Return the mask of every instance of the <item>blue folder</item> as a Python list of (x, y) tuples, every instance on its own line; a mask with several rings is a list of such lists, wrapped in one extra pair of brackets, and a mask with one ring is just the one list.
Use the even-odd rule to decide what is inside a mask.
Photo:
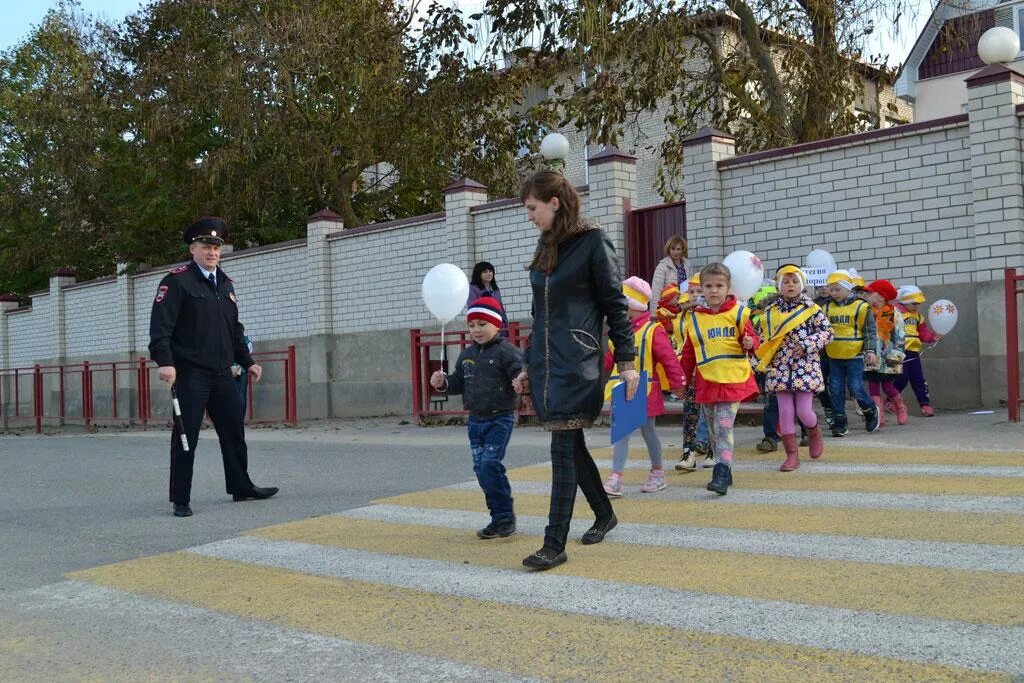
[(646, 371), (641, 371), (638, 389), (634, 398), (630, 401), (626, 399), (626, 383), (621, 382), (612, 388), (611, 397), (611, 440), (613, 444), (626, 437), (647, 422), (647, 401), (648, 393), (647, 389), (648, 379)]

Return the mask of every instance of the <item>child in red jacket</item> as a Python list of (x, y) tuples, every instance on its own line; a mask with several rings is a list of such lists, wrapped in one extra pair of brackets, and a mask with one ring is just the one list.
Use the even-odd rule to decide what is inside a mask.
[(710, 263), (701, 272), (701, 287), (705, 303), (687, 314), (689, 323), (681, 357), (684, 376), (689, 377), (696, 368), (696, 402), (701, 405), (718, 461), (713, 470), (712, 480), (706, 485), (709, 490), (724, 496), (732, 482), (731, 468), (734, 445), (733, 426), (741, 402), (757, 395), (758, 389), (748, 356), (759, 346), (759, 339), (750, 321), (750, 310), (730, 294), (731, 272), (723, 263)]
[[(680, 364), (670, 340), (663, 326), (656, 320), (652, 320), (649, 311), (651, 289), (647, 282), (638, 277), (631, 277), (624, 282), (622, 288), (627, 300), (637, 356), (636, 361), (639, 372), (647, 371), (648, 380), (647, 421), (640, 429), (648, 451), (651, 467), (647, 481), (640, 488), (641, 492), (650, 493), (663, 490), (666, 486), (661, 443), (655, 428), (656, 417), (665, 413), (663, 397), (657, 371), (659, 367), (667, 379), (672, 395), (682, 396), (685, 387)], [(623, 473), (628, 456), (629, 436), (614, 443), (612, 472), (604, 486), (609, 497), (621, 497), (623, 492)], [(612, 350), (605, 355), (605, 368), (610, 371), (614, 365)], [(606, 399), (610, 397), (611, 387), (618, 382), (613, 375), (606, 390)]]

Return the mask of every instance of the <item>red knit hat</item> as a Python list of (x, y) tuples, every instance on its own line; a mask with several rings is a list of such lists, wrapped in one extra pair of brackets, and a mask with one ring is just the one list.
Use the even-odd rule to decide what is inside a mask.
[(897, 290), (893, 284), (890, 281), (882, 279), (883, 280), (876, 280), (865, 287), (865, 291), (881, 294), (887, 302), (896, 299), (898, 295)]
[(467, 323), (476, 320), (482, 320), (494, 325), (500, 329), (503, 327), (503, 310), (501, 304), (495, 299), (491, 297), (480, 297), (469, 304), (467, 315)]

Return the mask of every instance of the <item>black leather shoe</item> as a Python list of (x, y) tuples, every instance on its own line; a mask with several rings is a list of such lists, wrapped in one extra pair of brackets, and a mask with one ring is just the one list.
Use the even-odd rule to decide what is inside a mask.
[(192, 516), (193, 512), (189, 504), (173, 503), (173, 515), (176, 517), (185, 517)]
[(252, 490), (245, 493), (240, 493), (233, 494), (233, 500), (237, 502), (248, 500), (260, 500), (270, 498), (279, 492), (279, 488), (275, 487), (254, 487)]
[(545, 570), (550, 569), (566, 562), (567, 558), (565, 551), (559, 551), (545, 546), (536, 552), (524, 558), (522, 562), (524, 566), (536, 570)]
[(614, 513), (609, 518), (596, 520), (593, 526), (581, 536), (581, 543), (586, 545), (595, 544), (601, 542), (607, 533), (617, 526), (617, 518)]

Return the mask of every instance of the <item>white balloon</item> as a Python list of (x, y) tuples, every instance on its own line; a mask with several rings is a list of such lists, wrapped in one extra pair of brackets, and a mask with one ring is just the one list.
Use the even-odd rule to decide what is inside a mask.
[(932, 303), (929, 308), (928, 315), (928, 324), (935, 333), (942, 335), (948, 334), (954, 327), (958, 318), (958, 312), (956, 307), (951, 301), (944, 299), (939, 299)]
[(739, 250), (731, 253), (722, 262), (729, 268), (731, 275), (731, 284), (730, 291), (741, 302), (746, 302), (760, 287), (764, 277), (764, 271), (762, 261), (750, 251)]
[(814, 249), (806, 256), (806, 263), (809, 268), (815, 268), (824, 269), (827, 275), (837, 271), (837, 264), (831, 253), (823, 249)]
[(444, 324), (458, 316), (466, 304), (469, 293), (469, 281), (462, 269), (452, 264), (442, 263), (432, 268), (425, 276), (422, 285), (422, 295), (425, 304), (438, 321)]

